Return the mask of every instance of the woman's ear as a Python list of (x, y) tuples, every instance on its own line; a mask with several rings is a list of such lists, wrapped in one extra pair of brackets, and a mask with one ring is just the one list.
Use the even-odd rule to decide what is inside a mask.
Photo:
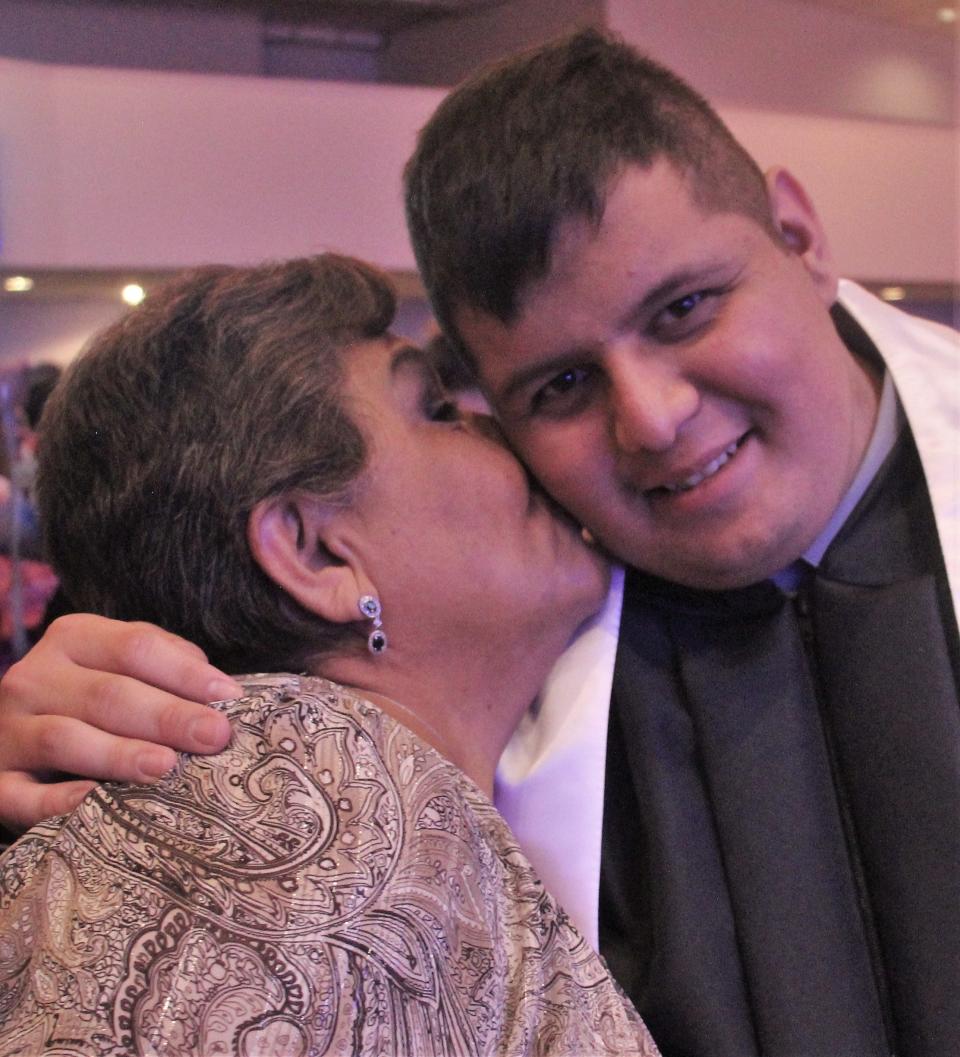
[(363, 619), (357, 608), (358, 597), (375, 592), (352, 551), (343, 541), (338, 531), (339, 510), (311, 495), (285, 494), (258, 502), (248, 518), (247, 537), (254, 559), (266, 575), (306, 609), (331, 622), (345, 623)]
[(838, 275), (833, 257), (824, 230), (814, 207), (802, 184), (788, 171), (781, 167), (776, 167), (765, 173), (772, 216), (785, 249), (798, 257), (810, 275), (819, 294), (828, 306), (833, 304), (837, 297)]

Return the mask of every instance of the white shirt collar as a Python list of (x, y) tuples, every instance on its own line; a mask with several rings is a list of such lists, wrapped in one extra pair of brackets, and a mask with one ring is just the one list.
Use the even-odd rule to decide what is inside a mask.
[[(881, 466), (894, 447), (905, 420), (896, 392), (890, 372), (886, 370), (876, 420), (871, 438), (859, 468), (847, 492), (822, 531), (802, 556), (802, 561), (810, 566), (818, 567), (826, 551), (841, 528), (866, 491)], [(794, 563), (771, 578), (780, 588), (787, 590), (794, 589), (799, 581), (800, 575), (798, 563)]]

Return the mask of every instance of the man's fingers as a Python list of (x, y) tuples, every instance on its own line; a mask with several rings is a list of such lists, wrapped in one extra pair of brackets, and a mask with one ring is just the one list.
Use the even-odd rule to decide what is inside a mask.
[(203, 652), (196, 646), (149, 623), (116, 621), (88, 614), (72, 614), (55, 620), (32, 652), (42, 649), (84, 668), (120, 674), (143, 682), (181, 698), (204, 703), (239, 695), (240, 689), (235, 681), (207, 662)]
[(44, 818), (68, 813), (73, 810), (93, 787), (94, 783), (86, 781), (69, 781), (47, 784), (40, 783), (33, 776), (23, 772), (6, 772), (0, 775), (0, 823), (15, 832), (28, 829)]
[[(220, 751), (230, 739), (230, 724), (225, 714), (120, 675), (89, 671), (71, 666), (45, 673), (45, 694), (60, 702), (60, 715), (10, 710), (0, 713), (0, 769), (69, 771), (89, 777), (147, 781), (173, 766), (173, 749), (201, 753)], [(123, 766), (99, 764), (96, 770), (91, 769), (88, 753), (95, 738), (101, 747), (96, 759), (103, 761), (103, 736), (119, 743), (128, 739), (154, 744), (154, 756), (168, 761), (162, 771), (154, 761), (148, 766), (143, 746), (127, 746), (117, 750)], [(136, 771), (130, 761), (136, 755), (146, 762)]]
[[(175, 750), (206, 753), (221, 750), (230, 739), (230, 723), (224, 715), (199, 703), (239, 695), (242, 687), (209, 664), (199, 648), (148, 623), (130, 624), (78, 613), (55, 621), (34, 648), (7, 672), (0, 684), (0, 772), (66, 772), (89, 778), (139, 782), (155, 780), (175, 764)], [(6, 807), (0, 802), (0, 816), (35, 819), (39, 804), (59, 795), (15, 779), (8, 797), (28, 793), (27, 803)]]
[[(33, 701), (28, 697), (34, 687), (28, 673), (9, 671), (3, 689), (9, 707), (0, 711), (0, 768), (55, 770), (64, 768), (61, 761), (38, 756), (26, 758), (27, 726), (35, 738), (45, 735), (57, 717), (46, 714), (47, 707), (56, 708), (67, 718), (123, 738), (134, 738), (185, 751), (207, 753), (223, 748), (229, 739), (229, 722), (224, 715), (204, 705), (178, 697), (125, 676), (100, 672), (55, 663), (43, 673), (43, 700)], [(44, 751), (57, 752), (60, 748), (55, 738), (43, 738)], [(87, 766), (80, 766), (80, 773), (93, 776)], [(120, 777), (112, 773), (95, 777)], [(36, 728), (40, 720), (49, 721)]]
[[(130, 624), (85, 614), (76, 614), (56, 620), (32, 650), (6, 673), (0, 686), (0, 768), (19, 770), (69, 770), (60, 757), (67, 751), (47, 736), (50, 724), (27, 728), (30, 719), (58, 714), (124, 739), (133, 738), (181, 750), (201, 753), (221, 750), (229, 739), (229, 723), (223, 715), (197, 702), (239, 696), (242, 687), (209, 664), (198, 647), (145, 622)], [(124, 760), (123, 770), (102, 765), (94, 772), (84, 755), (79, 756), (78, 772), (86, 776), (143, 779), (157, 774), (157, 760), (146, 760), (140, 772), (133, 771), (129, 761), (139, 751), (129, 746), (117, 751)], [(77, 746), (82, 749), (87, 739), (82, 737)]]
[[(185, 751), (207, 753), (223, 749), (230, 737), (230, 727), (226, 716), (215, 710), (121, 675), (83, 672), (74, 674), (70, 692), (74, 697), (68, 711), (70, 716), (101, 730), (125, 738), (135, 738)], [(232, 696), (240, 692), (239, 686)]]
[(22, 717), (18, 728), (19, 742), (16, 754), (16, 765), (8, 770), (38, 773), (61, 772), (77, 774), (89, 779), (143, 782), (153, 782), (175, 766), (177, 755), (173, 749), (135, 738), (117, 737), (75, 719), (61, 716)]

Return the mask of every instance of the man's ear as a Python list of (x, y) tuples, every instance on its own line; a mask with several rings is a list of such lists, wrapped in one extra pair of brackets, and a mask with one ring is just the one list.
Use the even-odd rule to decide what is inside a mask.
[(837, 296), (838, 275), (833, 257), (822, 225), (810, 199), (800, 182), (788, 170), (776, 166), (765, 174), (772, 216), (785, 249), (799, 258), (810, 275), (821, 298), (828, 306), (833, 304)]
[(254, 559), (268, 577), (282, 588), (304, 608), (331, 622), (344, 623), (363, 619), (356, 606), (362, 594), (375, 594), (372, 584), (367, 580), (355, 556), (337, 531), (339, 510), (315, 497), (297, 494), (285, 494), (258, 502), (248, 518), (247, 537)]

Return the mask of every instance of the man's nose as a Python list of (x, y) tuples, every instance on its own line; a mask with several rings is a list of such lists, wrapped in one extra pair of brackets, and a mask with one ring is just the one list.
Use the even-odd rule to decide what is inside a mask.
[(675, 364), (644, 360), (639, 354), (631, 353), (620, 357), (609, 365), (611, 428), (618, 450), (628, 453), (643, 451), (666, 451), (673, 445), (682, 426), (695, 415), (700, 405), (700, 394), (697, 386), (677, 369)]

